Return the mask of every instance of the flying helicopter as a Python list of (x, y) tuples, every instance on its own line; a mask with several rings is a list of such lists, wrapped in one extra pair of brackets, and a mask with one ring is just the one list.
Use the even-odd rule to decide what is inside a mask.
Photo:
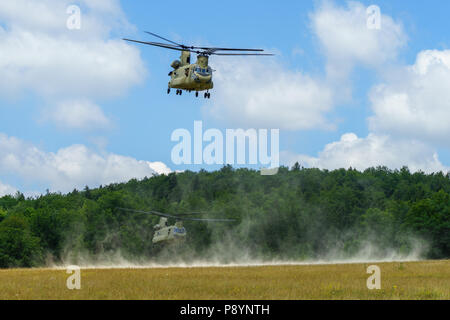
[[(162, 213), (155, 211), (145, 211), (123, 208), (117, 208), (117, 209), (128, 212), (146, 214), (158, 216), (161, 218), (158, 224), (153, 227), (155, 231), (152, 240), (153, 244), (162, 243), (162, 242), (166, 243), (183, 242), (186, 238), (187, 234), (187, 230), (183, 225), (183, 221), (211, 222), (234, 222), (237, 220), (229, 219), (213, 219), (190, 217), (188, 216), (197, 215), (201, 213), (184, 213), (173, 215)], [(168, 225), (168, 221), (169, 217), (175, 219), (176, 221), (175, 225)]]
[[(176, 89), (176, 95), (182, 95), (183, 91), (191, 92), (194, 91), (197, 98), (200, 91), (205, 91), (204, 98), (210, 99), (211, 96), (209, 90), (213, 89), (214, 85), (212, 80), (214, 71), (209, 64), (209, 57), (213, 55), (220, 56), (273, 56), (273, 54), (269, 54), (257, 53), (265, 51), (262, 49), (247, 49), (227, 48), (207, 47), (189, 46), (175, 42), (150, 32), (146, 31), (146, 33), (158, 38), (167, 42), (167, 43), (141, 41), (124, 38), (123, 40), (137, 43), (159, 47), (171, 50), (181, 51), (180, 60), (175, 60), (170, 66), (174, 69), (168, 74), (171, 78), (168, 84), (167, 92), (169, 95), (172, 89)], [(197, 61), (191, 65), (191, 53), (197, 54)]]

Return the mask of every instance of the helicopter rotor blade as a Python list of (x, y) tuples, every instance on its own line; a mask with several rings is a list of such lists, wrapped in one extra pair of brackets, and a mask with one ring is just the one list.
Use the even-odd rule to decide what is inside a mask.
[(200, 52), (189, 50), (191, 49), (186, 48), (182, 48), (172, 45), (155, 42), (148, 42), (135, 40), (129, 39), (124, 38), (123, 40), (127, 41), (132, 42), (143, 44), (160, 47), (173, 50), (180, 51), (187, 51), (195, 53), (199, 53)]
[(177, 217), (190, 216), (197, 215), (197, 216), (205, 214), (206, 213), (196, 212), (189, 212), (185, 213), (178, 213), (173, 215)]
[(244, 53), (238, 54), (240, 53), (235, 54), (219, 53), (211, 53), (211, 55), (224, 56), (274, 56), (274, 54), (245, 54)]
[(241, 51), (262, 52), (265, 50), (261, 49), (248, 49), (228, 48), (207, 47), (188, 46), (181, 44), (163, 37), (157, 34), (147, 31), (144, 32), (160, 39), (168, 42), (179, 47), (193, 50), (195, 49), (204, 50), (209, 52), (222, 51)]
[(136, 213), (140, 213), (154, 215), (168, 218), (172, 218), (173, 216), (166, 214), (155, 211), (146, 211), (138, 210), (123, 208), (118, 207), (117, 209), (119, 210)]
[(200, 218), (176, 218), (177, 220), (190, 221), (195, 221), (212, 222), (234, 222), (237, 220), (231, 219), (218, 219)]
[[(173, 44), (168, 44), (157, 42), (152, 42), (142, 41), (124, 38), (123, 40), (136, 43), (154, 46), (172, 50), (181, 51), (186, 51), (197, 54), (211, 56), (209, 55), (226, 56), (274, 56), (274, 54), (252, 53), (241, 53), (244, 52), (263, 52), (263, 49), (249, 49), (227, 48), (205, 47), (187, 46), (177, 43), (147, 31), (145, 32), (168, 42)], [(220, 51), (230, 52), (230, 51), (239, 53), (223, 53)]]
[(212, 53), (219, 51), (233, 51), (252, 52), (262, 52), (265, 50), (261, 49), (247, 49), (229, 48), (224, 48), (206, 47), (194, 47), (194, 48), (208, 51)]
[(173, 218), (177, 220), (191, 221), (195, 221), (216, 222), (233, 222), (237, 220), (229, 219), (219, 219), (199, 218), (194, 218), (184, 217), (173, 215), (171, 215), (155, 211), (144, 211), (131, 209), (123, 208), (116, 208), (123, 211), (147, 214), (154, 215), (162, 217), (171, 218)]
[(183, 48), (187, 47), (183, 45), (170, 40), (156, 34), (151, 32), (145, 31), (146, 33), (158, 38), (166, 41), (173, 44)]

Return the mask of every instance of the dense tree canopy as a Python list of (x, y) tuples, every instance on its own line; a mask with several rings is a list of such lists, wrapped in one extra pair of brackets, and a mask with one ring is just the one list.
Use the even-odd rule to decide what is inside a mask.
[(395, 251), (407, 254), (419, 243), (425, 248), (424, 255), (429, 258), (450, 258), (450, 177), (441, 173), (432, 174), (412, 173), (406, 168), (393, 171), (383, 167), (367, 169), (364, 173), (352, 169), (332, 171), (302, 168), (297, 165), (290, 169), (283, 167), (275, 176), (261, 176), (258, 171), (226, 167), (214, 172), (187, 172), (158, 176), (92, 189), (76, 190), (66, 195), (51, 193), (27, 200), (21, 193), (0, 198), (0, 268), (42, 266), (52, 261), (57, 263), (68, 258), (76, 262), (82, 254), (94, 257), (118, 252), (128, 259), (158, 259), (161, 255), (161, 249), (152, 245), (153, 226), (158, 222), (158, 217), (121, 211), (116, 208), (121, 207), (145, 210), (155, 210), (169, 213), (186, 212), (206, 212), (205, 216), (233, 218), (237, 221), (230, 224), (185, 223), (190, 235), (183, 251), (188, 251), (190, 257), (207, 258), (213, 251), (217, 254), (245, 252), (255, 258), (276, 259), (315, 259), (334, 251), (345, 257), (349, 257), (365, 249), (368, 243), (374, 244), (379, 254)]

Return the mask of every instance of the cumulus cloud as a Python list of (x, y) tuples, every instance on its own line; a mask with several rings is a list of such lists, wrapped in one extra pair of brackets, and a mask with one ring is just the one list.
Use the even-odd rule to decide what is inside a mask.
[(368, 28), (367, 23), (368, 18), (366, 6), (359, 2), (351, 1), (347, 3), (347, 7), (340, 7), (329, 1), (324, 1), (318, 9), (310, 15), (312, 29), (320, 44), (328, 61), (327, 67), (330, 78), (339, 78), (346, 77), (353, 67), (358, 64), (373, 68), (377, 68), (395, 60), (400, 49), (406, 45), (407, 41), (407, 37), (400, 22), (395, 21), (389, 16), (381, 14), (381, 29), (372, 29)]
[(57, 105), (65, 105), (61, 101), (83, 97), (84, 100), (107, 99), (122, 94), (131, 87), (141, 82), (145, 76), (145, 68), (138, 49), (118, 39), (110, 39), (110, 32), (116, 28), (120, 30), (129, 27), (118, 2), (114, 0), (82, 1), (81, 30), (70, 30), (65, 26), (69, 16), (66, 11), (72, 1), (66, 0), (47, 0), (41, 1), (19, 0), (17, 1), (1, 1), (0, 6), (0, 74), (0, 94), (11, 96), (30, 91)]
[(218, 119), (224, 119), (239, 125), (258, 128), (276, 128), (290, 130), (304, 130), (316, 128), (328, 129), (332, 127), (324, 114), (332, 109), (332, 92), (323, 81), (314, 78), (301, 72), (293, 71), (286, 69), (278, 62), (269, 60), (259, 61), (248, 58), (244, 61), (240, 59), (217, 60), (215, 65), (217, 72), (215, 76), (216, 90), (213, 105), (204, 107), (210, 115)]
[(0, 181), (0, 197), (2, 197), (6, 195), (12, 195), (16, 193), (18, 191), (15, 188), (6, 184), (2, 184)]
[(370, 134), (365, 138), (359, 138), (355, 133), (349, 133), (343, 135), (339, 141), (328, 144), (318, 155), (318, 157), (312, 157), (304, 155), (295, 155), (289, 152), (283, 152), (284, 163), (291, 165), (298, 161), (302, 165), (324, 169), (354, 168), (360, 170), (364, 170), (369, 167), (386, 166), (392, 169), (396, 168), (399, 169), (404, 166), (408, 166), (411, 171), (436, 172), (442, 171), (449, 172), (450, 168), (443, 165), (440, 161), (436, 152), (428, 146), (418, 141), (410, 140), (395, 140), (385, 135)]
[(65, 101), (61, 103), (54, 108), (51, 108), (45, 111), (44, 119), (48, 119), (53, 121), (61, 128), (81, 129), (98, 128), (106, 128), (111, 125), (110, 121), (99, 106), (87, 100), (73, 100), (71, 101)]
[(403, 67), (396, 62), (397, 55), (407, 42), (407, 37), (400, 23), (385, 15), (381, 15), (381, 30), (367, 28), (367, 7), (358, 2), (348, 2), (347, 7), (338, 7), (332, 2), (324, 2), (317, 10), (310, 15), (312, 29), (318, 40), (327, 59), (327, 80), (334, 90), (334, 98), (348, 97), (351, 92), (349, 81), (349, 75), (356, 66), (364, 66), (376, 71), (386, 79), (384, 83), (373, 88), (369, 96), (374, 114), (369, 120), (371, 133), (365, 138), (361, 138), (352, 133), (343, 135), (339, 141), (328, 144), (316, 157), (294, 154), (290, 152), (284, 152), (285, 163), (291, 165), (297, 161), (307, 166), (331, 169), (353, 167), (361, 170), (376, 166), (387, 166), (391, 168), (400, 168), (405, 165), (414, 171), (421, 170), (427, 172), (446, 171), (450, 168), (442, 164), (435, 149), (440, 145), (449, 146), (450, 127), (446, 119), (450, 119), (450, 51), (429, 50), (420, 53), (415, 64), (411, 66)]
[(167, 165), (162, 162), (147, 162), (148, 166), (153, 170), (159, 174), (163, 175), (167, 175), (171, 173), (172, 173), (172, 171)]
[(1, 90), (10, 94), (18, 93), (22, 90), (31, 90), (45, 97), (58, 98), (62, 96), (85, 96), (93, 98), (106, 98), (116, 96), (142, 80), (144, 68), (138, 50), (118, 40), (109, 40), (101, 42), (93, 41), (84, 42), (64, 37), (60, 38), (28, 31), (16, 31), (8, 32), (0, 30), (0, 71), (2, 75), (0, 82)]
[(400, 23), (395, 22), (390, 16), (381, 15), (381, 30), (372, 30), (367, 27), (367, 7), (358, 2), (349, 2), (346, 7), (336, 5), (332, 2), (323, 2), (310, 16), (311, 28), (321, 47), (327, 62), (326, 77), (319, 77), (306, 73), (289, 69), (275, 60), (236, 59), (216, 60), (217, 73), (215, 75), (216, 91), (212, 106), (205, 106), (206, 112), (214, 117), (236, 125), (251, 127), (269, 127), (287, 130), (334, 129), (334, 119), (329, 119), (330, 113), (338, 103), (351, 97), (351, 84), (349, 84), (349, 75), (355, 66), (362, 65), (372, 68), (378, 68), (396, 60), (399, 51), (406, 43), (407, 38)]
[(29, 183), (38, 183), (46, 185), (53, 191), (69, 192), (75, 188), (81, 189), (87, 185), (93, 187), (100, 185), (127, 181), (133, 178), (139, 178), (150, 177), (156, 174), (166, 174), (171, 172), (169, 168), (160, 162), (153, 163), (111, 153), (97, 153), (82, 145), (74, 145), (61, 149), (54, 153), (44, 151), (19, 139), (0, 134), (0, 173), (14, 174), (21, 177)]
[(371, 130), (390, 134), (402, 137), (409, 137), (450, 148), (450, 89), (450, 50), (441, 51), (437, 50), (428, 50), (420, 52), (414, 65), (401, 68), (390, 74), (386, 82), (373, 88), (370, 94), (370, 98), (374, 114), (369, 120)]

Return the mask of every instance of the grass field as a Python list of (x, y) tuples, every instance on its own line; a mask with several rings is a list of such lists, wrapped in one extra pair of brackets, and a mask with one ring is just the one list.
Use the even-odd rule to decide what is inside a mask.
[(175, 299), (190, 300), (209, 299), (251, 299), (383, 299), (450, 299), (450, 261), (425, 261), (413, 262), (376, 263), (381, 269), (381, 290), (367, 290), (366, 282), (369, 275), (365, 272), (368, 266), (373, 264), (350, 264), (328, 265), (287, 266), (206, 268), (130, 269), (81, 269), (81, 290), (68, 290), (66, 286), (68, 275), (65, 270), (38, 269), (0, 270), (0, 299), (156, 299), (160, 300)]

